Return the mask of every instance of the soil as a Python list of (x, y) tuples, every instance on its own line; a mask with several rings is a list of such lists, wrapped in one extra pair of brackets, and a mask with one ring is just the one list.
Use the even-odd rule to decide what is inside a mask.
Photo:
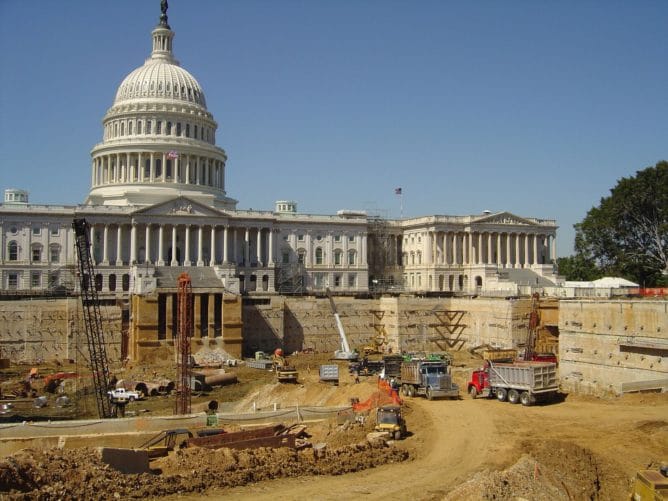
[[(361, 494), (367, 499), (500, 499), (565, 500), (576, 499), (615, 500), (628, 498), (636, 471), (655, 467), (668, 460), (668, 394), (636, 394), (608, 400), (566, 395), (554, 402), (528, 407), (483, 399), (470, 399), (463, 390), (461, 400), (428, 400), (418, 397), (405, 400), (404, 407), (409, 433), (403, 440), (373, 445), (364, 439), (374, 424), (372, 415), (363, 423), (338, 424), (335, 420), (306, 424), (312, 444), (326, 444), (326, 455), (316, 459), (313, 450), (259, 449), (246, 451), (183, 449), (151, 462), (152, 474), (123, 475), (102, 464), (96, 450), (88, 449), (34, 451), (27, 449), (0, 461), (0, 499), (116, 499), (129, 498), (194, 500), (204, 495), (215, 498), (275, 500), (310, 499), (332, 500)], [(364, 401), (376, 391), (376, 379), (368, 376), (357, 385), (341, 363), (339, 386), (318, 382), (318, 364), (330, 362), (320, 355), (291, 356), (290, 362), (299, 370), (299, 384), (278, 384), (268, 372), (240, 367), (229, 369), (238, 373), (240, 383), (193, 399), (193, 408), (202, 407), (214, 397), (228, 408), (239, 412), (278, 405), (348, 405), (353, 397)], [(465, 354), (456, 353), (453, 379), (464, 388), (470, 370), (481, 363)], [(162, 403), (171, 411), (173, 399), (159, 397), (136, 403), (150, 408), (158, 414)]]

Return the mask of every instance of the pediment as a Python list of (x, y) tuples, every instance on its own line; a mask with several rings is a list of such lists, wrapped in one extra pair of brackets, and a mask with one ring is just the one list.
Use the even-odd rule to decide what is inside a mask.
[(536, 223), (509, 212), (500, 212), (500, 213), (485, 215), (475, 220), (474, 223), (478, 224), (482, 223), (486, 224), (530, 226), (534, 225)]
[(219, 217), (225, 214), (223, 212), (197, 202), (185, 197), (180, 197), (135, 211), (134, 215), (157, 216), (168, 216)]

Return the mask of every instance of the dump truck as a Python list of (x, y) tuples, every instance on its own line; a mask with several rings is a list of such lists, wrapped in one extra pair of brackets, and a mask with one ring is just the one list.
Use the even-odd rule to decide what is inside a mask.
[(401, 411), (401, 406), (397, 405), (385, 405), (387, 406), (382, 406), (377, 409), (377, 417), (375, 430), (381, 432), (385, 432), (389, 433), (391, 437), (397, 440), (405, 436), (407, 431), (406, 424)]
[(668, 500), (668, 465), (664, 465), (657, 470), (646, 470), (638, 471), (636, 477), (631, 498), (632, 501), (649, 501)]
[(539, 399), (544, 399), (553, 396), (558, 391), (557, 368), (556, 363), (546, 362), (520, 361), (509, 363), (495, 363), (488, 360), (481, 369), (472, 372), (471, 378), (467, 385), (468, 394), (474, 399), (478, 396), (496, 398), (500, 401), (508, 401), (515, 404), (520, 403), (526, 406), (532, 405)]
[(411, 397), (418, 395), (422, 395), (430, 400), (441, 397), (450, 398), (458, 398), (459, 394), (459, 389), (457, 385), (452, 382), (451, 376), (448, 372), (448, 364), (443, 361), (413, 360), (411, 361), (403, 362), (401, 366), (400, 384), (401, 390), (403, 395)]
[(279, 348), (274, 351), (273, 360), (273, 366), (278, 382), (283, 383), (296, 383), (298, 379), (298, 372), (295, 367), (288, 364), (287, 357), (285, 357), (282, 349)]

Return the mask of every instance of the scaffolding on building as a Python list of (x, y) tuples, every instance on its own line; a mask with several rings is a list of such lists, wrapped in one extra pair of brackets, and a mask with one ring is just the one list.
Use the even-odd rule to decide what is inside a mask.
[(377, 215), (368, 217), (367, 254), (369, 273), (369, 292), (401, 292), (403, 288), (403, 276), (398, 266), (398, 255), (394, 256), (393, 235), (390, 224), (386, 218)]
[(276, 289), (278, 293), (286, 295), (295, 294), (301, 294), (305, 293), (306, 287), (306, 274), (304, 265), (301, 263), (281, 263), (277, 266), (276, 283)]

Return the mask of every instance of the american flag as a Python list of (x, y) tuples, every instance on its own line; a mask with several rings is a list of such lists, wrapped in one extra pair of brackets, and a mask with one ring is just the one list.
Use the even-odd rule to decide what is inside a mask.
[(179, 155), (177, 151), (171, 150), (173, 151), (169, 151), (167, 155), (167, 158), (172, 159), (177, 159)]
[(401, 195), (402, 193), (402, 188), (400, 187), (396, 188), (395, 187), (395, 191), (394, 189), (396, 195)]

